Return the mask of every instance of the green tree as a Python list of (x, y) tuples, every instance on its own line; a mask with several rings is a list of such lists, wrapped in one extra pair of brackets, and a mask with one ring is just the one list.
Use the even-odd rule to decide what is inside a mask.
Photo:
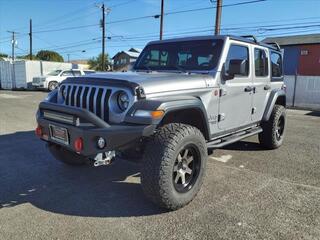
[[(30, 54), (26, 54), (28, 55), (17, 56), (17, 58), (22, 59), (29, 60), (30, 58)], [(38, 56), (32, 55), (32, 60), (40, 60), (36, 57)]]
[(0, 54), (0, 60), (3, 60), (3, 58), (7, 58), (9, 56), (7, 54), (1, 53)]
[(108, 54), (105, 54), (105, 69), (102, 69), (102, 54), (98, 54), (100, 55), (98, 57), (94, 57), (88, 60), (88, 65), (89, 63), (90, 68), (98, 71), (106, 71), (110, 69), (111, 64)]
[(58, 53), (53, 51), (46, 50), (42, 50), (40, 51), (36, 54), (36, 58), (40, 59), (38, 60), (48, 61), (63, 62), (64, 60), (62, 56)]

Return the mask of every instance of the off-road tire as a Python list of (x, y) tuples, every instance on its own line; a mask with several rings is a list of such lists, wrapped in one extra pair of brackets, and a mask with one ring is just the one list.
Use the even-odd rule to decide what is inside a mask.
[(49, 82), (48, 86), (48, 90), (50, 91), (54, 91), (52, 90), (56, 89), (57, 85), (58, 87), (58, 82), (54, 81), (50, 81), (52, 82)]
[(58, 145), (52, 143), (48, 143), (47, 146), (51, 154), (58, 160), (68, 165), (78, 166), (83, 165), (87, 162), (85, 157), (84, 159), (84, 157), (66, 149)]
[[(149, 139), (146, 146), (142, 162), (141, 178), (141, 182), (144, 193), (152, 202), (161, 207), (171, 210), (176, 210), (186, 205), (194, 198), (201, 188), (205, 172), (207, 157), (207, 151), (206, 142), (200, 130), (192, 126), (183, 124), (173, 123), (164, 126)], [(186, 192), (178, 191), (176, 188), (177, 184), (174, 179), (174, 174), (179, 174), (173, 167), (177, 167), (178, 155), (180, 155), (180, 161), (181, 159), (181, 152), (187, 147), (193, 148), (191, 150), (195, 152), (194, 159), (201, 159), (196, 166), (196, 161), (191, 163), (195, 169), (193, 173), (195, 177), (193, 184), (186, 188)]]
[[(261, 145), (268, 149), (274, 149), (279, 148), (282, 144), (285, 136), (286, 122), (286, 111), (284, 106), (280, 105), (275, 105), (269, 120), (267, 122), (263, 122), (262, 124), (263, 132), (259, 133), (259, 141)], [(278, 127), (279, 121), (283, 121), (283, 129), (281, 133), (279, 138)]]

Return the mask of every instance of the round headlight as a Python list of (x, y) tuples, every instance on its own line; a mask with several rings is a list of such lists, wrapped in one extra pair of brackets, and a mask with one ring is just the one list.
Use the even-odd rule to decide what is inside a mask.
[(129, 104), (129, 97), (127, 93), (123, 91), (122, 91), (118, 94), (117, 99), (117, 101), (119, 109), (122, 111), (124, 111), (128, 108)]

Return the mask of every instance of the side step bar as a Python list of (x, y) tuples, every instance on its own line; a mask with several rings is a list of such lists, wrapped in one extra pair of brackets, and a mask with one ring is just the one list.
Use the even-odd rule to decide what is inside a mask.
[(207, 143), (207, 147), (208, 149), (212, 149), (221, 148), (225, 146), (236, 142), (240, 140), (257, 134), (263, 131), (261, 127), (257, 127), (257, 128), (245, 130), (223, 138), (212, 141)]

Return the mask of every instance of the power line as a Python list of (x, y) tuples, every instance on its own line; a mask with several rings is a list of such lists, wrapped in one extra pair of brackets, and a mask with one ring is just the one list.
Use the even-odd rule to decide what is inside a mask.
[[(66, 21), (59, 22), (59, 21), (49, 25), (50, 27), (50, 28), (63, 25), (76, 21), (80, 19), (82, 19), (88, 16), (95, 14), (97, 14), (97, 9), (91, 9), (95, 11), (93, 11), (88, 13), (87, 14), (74, 17)], [(37, 29), (44, 30), (45, 26), (39, 26), (41, 27), (37, 27)]]
[[(115, 42), (120, 41), (124, 42), (128, 40), (131, 40), (135, 42), (142, 42), (152, 40), (156, 40), (158, 36), (156, 33), (155, 35), (132, 37), (118, 36), (120, 37), (114, 40), (112, 36), (108, 37), (109, 41), (113, 41)], [(54, 45), (55, 48), (52, 48), (52, 50), (60, 50), (68, 48), (72, 48), (80, 46), (84, 46), (88, 45), (95, 44), (101, 41), (101, 37), (100, 40), (95, 39), (85, 40), (78, 42), (71, 43), (66, 45), (58, 46), (59, 45)], [(202, 33), (210, 33), (211, 29), (209, 26), (206, 30), (204, 27), (204, 29), (192, 31), (188, 31), (176, 32), (169, 34), (165, 34), (165, 36), (175, 37), (177, 36), (181, 36), (189, 34)], [(317, 28), (319, 28), (320, 26), (319, 24), (315, 25), (308, 25), (300, 26), (288, 27), (272, 28), (268, 28), (264, 30), (268, 31), (275, 31), (291, 29)], [(221, 30), (225, 30), (234, 31), (243, 29), (245, 28), (225, 28)], [(244, 29), (251, 29), (255, 31), (258, 31), (260, 26), (254, 26), (252, 27), (247, 27)], [(266, 25), (262, 27), (275, 26), (282, 26), (280, 25)], [(128, 42), (127, 46), (132, 46), (132, 44)]]
[[(164, 15), (170, 15), (183, 13), (192, 12), (208, 10), (218, 8), (215, 6), (211, 7), (205, 7), (192, 9), (176, 11), (168, 12)], [(244, 5), (256, 3), (268, 1), (266, 0), (254, 0), (252, 1), (248, 1), (236, 3), (229, 4), (225, 4), (220, 7), (228, 7)]]
[(79, 29), (91, 27), (95, 26), (99, 26), (99, 24), (88, 24), (90, 25), (86, 25), (78, 26), (68, 27), (57, 29), (42, 30), (38, 31), (34, 31), (34, 33), (39, 33), (54, 32), (61, 31), (70, 30)]
[(81, 7), (82, 8), (75, 9), (71, 11), (57, 17), (53, 18), (50, 20), (46, 21), (43, 23), (39, 25), (35, 25), (35, 27), (37, 27), (41, 26), (41, 28), (42, 28), (49, 25), (49, 26), (53, 24), (56, 25), (58, 21), (59, 22), (64, 21), (69, 18), (74, 16), (74, 14), (81, 12), (88, 9), (91, 5), (92, 9), (94, 7), (92, 3), (89, 4)]
[[(40, 33), (53, 32), (71, 30), (86, 28), (100, 25), (98, 24), (91, 24), (89, 25), (77, 26), (61, 28), (57, 29), (42, 30), (38, 31), (34, 31), (34, 33)], [(121, 23), (131, 21), (139, 20), (149, 18), (158, 18), (161, 16), (158, 14), (154, 15), (149, 15), (131, 18), (122, 19), (108, 22), (107, 24)], [(170, 15), (183, 13), (190, 12), (200, 11), (217, 8), (215, 7), (208, 7), (204, 8), (198, 8), (185, 10), (179, 11), (166, 12), (164, 15)], [(223, 7), (227, 7), (243, 5), (267, 1), (268, 0), (251, 0), (253, 1), (248, 1), (230, 4), (227, 4), (221, 6)]]
[[(122, 19), (108, 22), (107, 24), (111, 24), (120, 23), (144, 19), (149, 18), (158, 18), (161, 16), (158, 14), (154, 14), (156, 15), (149, 15), (137, 17)], [(183, 13), (191, 12), (208, 10), (217, 8), (215, 7), (204, 7), (202, 8), (197, 8), (185, 10), (177, 11), (166, 12), (164, 15), (171, 15)], [(237, 6), (242, 5), (255, 3), (268, 1), (266, 0), (252, 0), (254, 1), (249, 1), (237, 3), (229, 4), (222, 5), (222, 7), (226, 7)]]
[(110, 5), (109, 8), (114, 8), (125, 5), (129, 4), (137, 0), (130, 0), (128, 1), (123, 3), (113, 4), (115, 5)]

